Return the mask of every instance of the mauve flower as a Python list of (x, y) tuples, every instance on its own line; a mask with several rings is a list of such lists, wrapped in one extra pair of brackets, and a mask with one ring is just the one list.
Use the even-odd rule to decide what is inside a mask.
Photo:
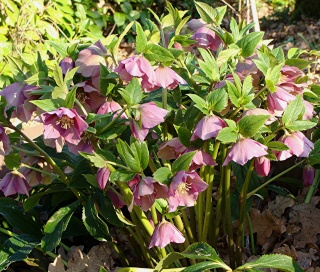
[(153, 68), (148, 60), (142, 56), (138, 56), (136, 55), (128, 58), (124, 60), (120, 61), (119, 65), (114, 69), (114, 72), (117, 72), (122, 80), (127, 81), (131, 81), (133, 77), (136, 77), (142, 79), (147, 85), (147, 83), (153, 86), (156, 80)]
[[(114, 114), (113, 117), (114, 118), (119, 115), (119, 114), (122, 109), (122, 108), (119, 103), (116, 102), (112, 100), (111, 101), (107, 101), (105, 102), (101, 105), (100, 106), (97, 112), (97, 114), (103, 114), (112, 113)], [(121, 117), (120, 115), (120, 118), (127, 119), (127, 117), (125, 113), (122, 113)]]
[(209, 49), (213, 51), (217, 51), (220, 45), (223, 45), (223, 43), (219, 36), (212, 30), (205, 26), (203, 26), (198, 29), (195, 32), (192, 36), (191, 39), (196, 40), (200, 48)]
[(303, 103), (305, 107), (305, 111), (303, 116), (302, 119), (305, 120), (311, 120), (315, 113), (316, 115), (316, 112), (314, 110), (314, 106), (309, 102), (305, 100), (303, 100)]
[(8, 155), (10, 151), (11, 151), (10, 140), (8, 136), (5, 132), (5, 128), (0, 125), (0, 155), (5, 156), (3, 155)]
[(217, 137), (218, 134), (221, 129), (227, 126), (226, 122), (224, 120), (217, 116), (213, 115), (208, 115), (210, 116), (205, 116), (199, 121), (195, 127), (194, 131), (190, 140), (193, 141), (199, 138), (203, 140), (207, 140), (208, 139)]
[(254, 159), (254, 168), (258, 175), (261, 176), (268, 176), (268, 175), (270, 171), (271, 164), (270, 160), (263, 156)]
[(187, 147), (184, 146), (180, 141), (178, 137), (175, 137), (161, 144), (158, 150), (157, 155), (160, 159), (168, 160), (177, 159), (185, 150), (186, 152)]
[[(106, 97), (101, 94), (99, 90), (98, 90), (93, 86), (92, 85), (91, 81), (85, 81), (83, 82), (77, 83), (76, 86), (78, 87), (76, 91), (76, 97), (81, 104), (85, 109), (88, 112), (96, 112), (96, 111), (105, 101)], [(75, 110), (78, 107), (75, 103)]]
[(72, 58), (68, 57), (63, 58), (60, 62), (59, 65), (61, 67), (63, 75), (64, 73), (64, 76), (67, 72), (67, 71), (71, 70), (75, 67), (75, 63)]
[(168, 189), (167, 185), (159, 183), (151, 177), (144, 177), (136, 184), (133, 191), (133, 195), (131, 203), (129, 207), (128, 206), (129, 211), (132, 211), (133, 207), (133, 205), (140, 206), (142, 211), (148, 211), (151, 207), (156, 199), (161, 198), (166, 198), (168, 195)]
[(299, 68), (298, 68), (294, 66), (284, 65), (281, 69), (281, 75), (280, 82), (295, 81), (293, 80), (299, 77), (304, 76), (303, 70), (302, 72)]
[(169, 207), (168, 212), (174, 212), (178, 206), (189, 207), (194, 206), (195, 201), (197, 200), (198, 194), (204, 191), (209, 185), (201, 179), (199, 175), (195, 172), (191, 172), (179, 171), (173, 178), (169, 188), (168, 199)]
[[(207, 166), (216, 166), (217, 164), (213, 159), (211, 155), (202, 150), (197, 150), (197, 151), (193, 157), (189, 168), (189, 171), (193, 171), (199, 168), (204, 165)], [(194, 148), (190, 148), (186, 150), (185, 153), (191, 152), (197, 149)]]
[(310, 165), (306, 165), (305, 167), (304, 165), (303, 172), (303, 180), (304, 186), (308, 187), (308, 186), (312, 185), (315, 177), (315, 169)]
[(299, 131), (284, 135), (278, 140), (288, 146), (290, 148), (289, 150), (279, 151), (275, 152), (276, 156), (279, 161), (281, 161), (285, 160), (294, 155), (298, 157), (308, 157), (310, 153), (314, 146), (313, 142), (312, 142), (301, 132)]
[(167, 221), (163, 220), (162, 221), (162, 222), (157, 225), (151, 237), (151, 241), (149, 246), (149, 250), (152, 247), (156, 246), (162, 248), (172, 242), (175, 243), (182, 243), (186, 240), (185, 239), (182, 233), (171, 223)]
[(191, 19), (188, 23), (187, 21), (186, 27), (192, 31), (194, 32), (195, 31), (205, 25), (206, 25), (206, 21), (205, 23), (202, 19)]
[(66, 142), (68, 147), (69, 151), (77, 155), (79, 151), (92, 154), (94, 153), (94, 146), (92, 145), (92, 141), (97, 142), (97, 140), (94, 136), (93, 138), (93, 134), (89, 133), (85, 131), (81, 134), (81, 138), (80, 142), (76, 144), (71, 144), (73, 143)]
[(241, 165), (243, 165), (247, 163), (250, 159), (259, 157), (267, 155), (267, 146), (264, 145), (256, 141), (249, 138), (240, 138), (237, 142), (233, 144), (222, 166), (226, 166), (230, 161), (233, 161)]
[(97, 175), (97, 183), (100, 189), (103, 190), (105, 187), (109, 179), (110, 174), (110, 170), (107, 166), (99, 169), (98, 168)]
[(61, 152), (63, 146), (65, 141), (72, 144), (78, 144), (81, 140), (81, 134), (88, 128), (88, 124), (82, 119), (74, 109), (63, 108), (59, 108), (51, 112), (48, 112), (41, 114), (41, 118), (44, 125), (44, 135), (45, 143), (52, 147), (56, 148), (57, 152)]
[(281, 116), (287, 107), (290, 102), (296, 99), (296, 97), (280, 87), (276, 87), (276, 91), (272, 93), (270, 91), (267, 95), (268, 109), (268, 111), (277, 116)]
[(27, 183), (26, 179), (23, 174), (22, 174), (17, 171), (12, 171), (8, 173), (7, 173), (0, 182), (0, 189), (4, 194), (6, 196), (13, 195), (17, 193), (24, 194), (28, 196), (29, 196), (29, 191), (31, 188), (29, 184)]
[(120, 209), (124, 207), (126, 204), (123, 200), (118, 194), (111, 190), (107, 190), (106, 193), (110, 199), (112, 203), (116, 209)]
[(107, 54), (107, 50), (106, 49), (103, 45), (100, 40), (95, 43), (87, 48), (79, 52), (78, 58), (75, 63), (76, 66), (79, 66), (77, 72), (81, 74), (85, 77), (96, 77), (100, 75), (100, 62), (102, 65), (106, 65), (106, 60), (105, 58)]
[(130, 125), (132, 132), (133, 136), (141, 141), (143, 141), (148, 133), (150, 128), (152, 128), (158, 125), (163, 122), (165, 117), (168, 112), (168, 111), (158, 107), (155, 102), (150, 102), (142, 104), (141, 104), (138, 109), (140, 113), (136, 120), (131, 119), (130, 121)]
[(156, 77), (155, 86), (152, 88), (146, 88), (146, 91), (152, 91), (157, 89), (161, 87), (164, 88), (171, 90), (175, 88), (180, 84), (184, 84), (188, 83), (173, 70), (169, 67), (159, 66), (160, 67), (156, 68), (154, 72)]

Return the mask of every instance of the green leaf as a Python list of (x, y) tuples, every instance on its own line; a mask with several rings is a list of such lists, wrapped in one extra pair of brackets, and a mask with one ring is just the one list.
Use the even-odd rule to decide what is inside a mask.
[(308, 120), (302, 120), (300, 121), (294, 121), (287, 125), (286, 124), (286, 128), (292, 131), (297, 131), (308, 130), (308, 129), (312, 128), (318, 124), (316, 122), (312, 122)]
[(263, 268), (271, 268), (278, 269), (282, 271), (291, 272), (303, 272), (303, 269), (298, 266), (292, 259), (291, 257), (285, 255), (277, 254), (272, 254), (268, 255), (264, 255), (262, 256), (258, 259), (254, 261), (245, 264), (237, 268), (235, 271), (244, 271), (248, 269)]
[(170, 51), (158, 45), (154, 44), (149, 44), (145, 47), (144, 56), (150, 61), (161, 62), (161, 63), (174, 61), (175, 59), (175, 58)]
[(225, 109), (227, 107), (228, 103), (228, 95), (226, 91), (226, 90), (221, 88), (213, 91), (208, 94), (207, 99), (209, 105), (208, 108), (211, 111), (217, 112), (218, 113)]
[(280, 72), (283, 66), (283, 63), (280, 63), (280, 64), (274, 67), (269, 67), (265, 76), (266, 85), (269, 91), (271, 92), (275, 92), (276, 90), (276, 86), (275, 86), (278, 82), (280, 78), (281, 74), (281, 72)]
[(269, 67), (270, 67), (270, 60), (267, 54), (263, 53), (263, 52), (259, 50), (257, 51), (258, 57), (258, 59), (253, 60), (253, 61), (261, 72), (262, 72), (265, 76), (267, 72)]
[(130, 144), (130, 147), (134, 154), (137, 154), (138, 159), (142, 170), (145, 170), (149, 163), (149, 153), (148, 146), (146, 142), (141, 142), (137, 140), (134, 141), (134, 142)]
[(137, 36), (136, 37), (136, 46), (135, 48), (138, 53), (142, 53), (144, 50), (147, 44), (147, 37), (142, 28), (139, 22), (137, 22), (135, 23)]
[(158, 168), (153, 174), (153, 178), (157, 181), (161, 183), (168, 184), (169, 184), (170, 180), (172, 176), (172, 173), (170, 169), (166, 167), (160, 167), (162, 168)]
[(134, 77), (133, 77), (129, 84), (126, 86), (125, 90), (119, 92), (129, 106), (133, 106), (134, 105), (139, 104), (142, 98), (142, 93), (141, 86), (138, 79)]
[(277, 151), (281, 151), (288, 150), (291, 149), (286, 145), (281, 142), (277, 141), (272, 141), (266, 144), (269, 147), (267, 148), (273, 150)]
[(192, 100), (195, 104), (195, 107), (199, 109), (199, 110), (205, 114), (209, 114), (208, 107), (208, 105), (206, 101), (199, 96), (194, 94), (188, 94), (188, 95)]
[(118, 139), (116, 146), (118, 152), (123, 162), (133, 171), (137, 173), (141, 172), (141, 168), (138, 154), (133, 152), (130, 147), (127, 143), (120, 139)]
[(188, 128), (174, 125), (176, 132), (177, 130), (178, 137), (180, 141), (184, 146), (189, 147), (190, 147), (190, 139), (192, 135), (191, 131)]
[(122, 182), (127, 182), (133, 179), (133, 177), (137, 174), (123, 169), (118, 169), (118, 170), (111, 173), (109, 178), (111, 182), (119, 181)]
[(282, 117), (282, 121), (284, 125), (285, 126), (286, 126), (297, 120), (299, 116), (303, 114), (305, 110), (305, 106), (304, 106), (302, 97), (299, 95), (297, 95), (295, 100), (291, 101), (288, 105)]
[(220, 25), (226, 11), (226, 6), (220, 7), (215, 9), (211, 6), (203, 2), (195, 2), (196, 8), (200, 16), (205, 22), (214, 24), (215, 25)]
[(240, 107), (239, 99), (241, 96), (240, 90), (231, 82), (227, 80), (226, 82), (227, 84), (227, 88), (229, 96), (229, 97), (231, 101), (236, 107)]
[(238, 137), (238, 132), (234, 129), (236, 128), (227, 127), (222, 129), (221, 129), (218, 134), (216, 139), (223, 143), (224, 144), (228, 143), (232, 143), (236, 142)]
[(178, 172), (183, 170), (187, 171), (189, 168), (192, 160), (194, 156), (197, 151), (193, 151), (182, 155), (177, 159), (173, 162), (172, 167), (172, 173), (174, 174)]
[(70, 92), (69, 91), (66, 97), (66, 108), (71, 108), (69, 109), (73, 108), (76, 96), (77, 85), (76, 87), (75, 85), (75, 88), (74, 86)]
[(8, 239), (2, 244), (0, 252), (0, 271), (3, 271), (8, 266), (12, 263), (19, 261), (25, 260), (28, 256), (29, 254), (38, 243), (39, 241), (32, 236), (27, 234), (22, 234), (17, 236)]
[(259, 130), (264, 123), (270, 116), (271, 115), (250, 115), (242, 117), (238, 123), (239, 131), (244, 137), (249, 138), (253, 137)]
[(293, 58), (289, 59), (288, 58), (285, 62), (285, 64), (290, 66), (294, 66), (302, 70), (303, 69), (307, 68), (311, 63), (312, 65), (312, 61), (308, 61), (303, 59)]
[(199, 65), (200, 67), (209, 79), (214, 81), (218, 81), (220, 78), (219, 68), (217, 62), (210, 51), (206, 50), (202, 48), (200, 48), (198, 49), (204, 61), (199, 60)]
[(117, 26), (121, 26), (124, 25), (125, 22), (127, 17), (125, 13), (119, 12), (114, 12), (113, 17), (115, 22)]
[(106, 163), (106, 161), (104, 157), (96, 153), (90, 154), (92, 153), (86, 153), (79, 151), (79, 154), (93, 163), (95, 167), (100, 168), (101, 168), (105, 167)]
[(51, 251), (57, 247), (61, 240), (62, 234), (66, 229), (71, 217), (78, 206), (80, 202), (78, 201), (77, 201), (67, 206), (61, 208), (53, 214), (47, 222), (44, 228), (44, 231), (45, 235), (42, 240), (41, 243), (41, 247), (44, 252)]
[(251, 56), (254, 52), (256, 48), (256, 47), (261, 40), (264, 34), (264, 32), (252, 32), (246, 35), (236, 43), (241, 49), (242, 49), (241, 54), (243, 57), (247, 57)]
[(112, 239), (110, 235), (108, 226), (107, 225), (98, 215), (98, 214), (94, 201), (92, 197), (89, 197), (83, 209), (82, 219), (86, 228), (91, 235), (96, 239), (99, 241), (105, 241), (110, 240)]
[(6, 155), (4, 159), (4, 162), (7, 168), (11, 170), (16, 170), (20, 167), (21, 163), (21, 159), (20, 154), (16, 153), (11, 153), (7, 155)]
[(89, 187), (90, 186), (85, 177), (84, 174), (88, 174), (92, 173), (91, 165), (90, 164), (88, 159), (79, 157), (82, 159), (77, 163), (77, 164), (72, 173), (72, 175), (70, 181), (68, 185), (69, 188), (78, 188), (85, 189)]
[(209, 271), (209, 269), (220, 268), (224, 268), (225, 266), (224, 264), (212, 262), (213, 261), (204, 261), (200, 263), (199, 263), (189, 266), (181, 271), (182, 272), (198, 272)]
[(29, 101), (34, 104), (38, 107), (46, 112), (50, 112), (55, 110), (62, 106), (60, 102), (62, 102), (61, 101), (49, 99), (46, 99), (42, 100), (35, 100)]

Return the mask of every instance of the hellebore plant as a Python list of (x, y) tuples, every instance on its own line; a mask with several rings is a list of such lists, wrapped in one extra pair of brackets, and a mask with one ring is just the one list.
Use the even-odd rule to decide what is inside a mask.
[[(0, 92), (1, 99), (0, 132), (1, 150), (8, 168), (12, 170), (0, 182), (0, 188), (6, 197), (0, 199), (0, 205), (16, 207), (16, 212), (21, 214), (24, 224), (6, 217), (11, 211), (1, 212), (11, 226), (18, 230), (21, 246), (28, 245), (30, 250), (18, 260), (24, 260), (35, 245), (42, 244), (37, 248), (50, 255), (61, 242), (69, 224), (79, 224), (79, 232), (89, 234), (99, 241), (107, 241), (119, 255), (123, 266), (131, 266), (124, 252), (125, 248), (109, 229), (114, 226), (129, 239), (135, 258), (154, 271), (159, 271), (168, 266), (176, 271), (200, 271), (217, 268), (239, 271), (256, 268), (276, 268), (288, 271), (301, 271), (289, 257), (279, 255), (263, 256), (257, 261), (243, 264), (244, 254), (243, 247), (245, 224), (250, 209), (249, 200), (270, 190), (269, 184), (294, 168), (304, 169), (304, 185), (310, 185), (309, 201), (318, 183), (319, 154), (320, 146), (315, 127), (318, 121), (319, 85), (309, 85), (304, 70), (310, 63), (299, 59), (300, 51), (292, 48), (286, 56), (281, 48), (273, 48), (262, 40), (263, 32), (251, 32), (253, 25), (231, 19), (230, 30), (220, 27), (227, 7), (214, 9), (205, 3), (195, 2), (202, 20), (194, 21), (168, 3), (168, 14), (160, 18), (155, 15), (156, 23), (149, 21), (142, 27), (138, 22), (128, 25), (124, 33), (107, 43), (100, 41), (86, 47), (70, 44), (67, 51), (56, 64), (49, 67), (38, 57), (37, 67), (29, 67), (35, 74), (23, 75), (25, 80), (12, 82)], [(119, 43), (132, 26), (136, 32), (135, 55), (121, 60), (117, 57)], [(30, 120), (43, 125), (43, 134), (33, 140), (24, 130), (24, 123)], [(283, 172), (272, 177), (276, 163), (293, 157), (296, 163)], [(227, 265), (217, 255), (221, 242), (228, 248), (229, 260)], [(36, 227), (35, 234), (25, 227), (29, 224)], [(16, 259), (0, 264), (2, 269)], [(47, 214), (48, 218), (41, 218), (36, 213)], [(2, 232), (17, 237), (1, 227)], [(304, 132), (313, 128), (313, 134)]]

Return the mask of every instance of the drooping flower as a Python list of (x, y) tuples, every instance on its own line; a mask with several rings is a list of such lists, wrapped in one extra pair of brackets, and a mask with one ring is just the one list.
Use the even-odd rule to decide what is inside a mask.
[(81, 134), (88, 128), (88, 124), (82, 119), (74, 109), (63, 108), (59, 108), (51, 112), (48, 112), (41, 114), (41, 118), (44, 125), (44, 135), (45, 143), (50, 146), (56, 148), (57, 152), (61, 152), (63, 146), (66, 142), (77, 145), (81, 140)]
[[(114, 113), (114, 118), (119, 115), (119, 114), (122, 109), (122, 108), (119, 103), (116, 102), (112, 100), (111, 101), (107, 101), (105, 102), (101, 105), (100, 106), (97, 112), (97, 114), (103, 114), (110, 113)], [(120, 117), (126, 119), (127, 117), (125, 113), (122, 113)]]
[(175, 137), (161, 144), (158, 150), (157, 155), (160, 159), (169, 160), (173, 159), (177, 159), (183, 152), (187, 150), (187, 146), (186, 148), (180, 141), (178, 137)]
[(277, 116), (282, 116), (282, 114), (290, 102), (296, 99), (296, 96), (293, 95), (288, 92), (284, 89), (280, 87), (277, 87), (275, 92), (271, 93), (270, 91), (267, 95), (268, 109), (268, 111)]
[(303, 182), (304, 186), (308, 187), (309, 186), (313, 184), (315, 176), (315, 169), (310, 165), (306, 165), (305, 167), (304, 165), (303, 172)]
[(202, 48), (209, 49), (213, 51), (217, 51), (220, 45), (223, 45), (223, 43), (219, 36), (212, 30), (205, 26), (203, 26), (201, 27), (195, 31), (191, 38), (192, 39), (197, 41), (199, 47)]
[(258, 175), (261, 176), (268, 176), (269, 172), (270, 172), (271, 162), (270, 160), (263, 156), (254, 159), (254, 168)]
[(210, 116), (205, 116), (199, 121), (195, 127), (193, 134), (190, 140), (193, 141), (199, 138), (203, 140), (207, 140), (208, 139), (217, 137), (218, 134), (221, 129), (227, 126), (226, 122), (224, 120), (217, 116), (213, 115), (208, 115)]
[(24, 194), (28, 196), (29, 196), (29, 192), (30, 188), (31, 188), (23, 174), (22, 174), (17, 171), (12, 171), (8, 173), (4, 176), (4, 177), (0, 182), (0, 189), (4, 194), (6, 196), (13, 195), (17, 193)]
[(305, 100), (303, 100), (303, 103), (305, 107), (305, 111), (303, 116), (302, 119), (305, 120), (311, 120), (314, 115), (316, 112), (314, 110), (314, 106), (309, 102)]
[(310, 153), (314, 146), (313, 142), (310, 141), (302, 132), (298, 131), (292, 133), (283, 135), (279, 140), (279, 141), (283, 143), (289, 147), (289, 150), (279, 151), (275, 152), (276, 156), (279, 161), (282, 161), (287, 159), (294, 155), (298, 157), (308, 157)]
[(138, 109), (138, 110), (140, 114), (139, 115), (135, 120), (131, 119), (130, 121), (130, 125), (132, 132), (133, 136), (141, 141), (143, 141), (147, 135), (149, 131), (149, 129), (154, 127), (158, 125), (163, 122), (166, 115), (168, 111), (158, 107), (155, 102), (150, 102), (142, 104), (141, 104)]
[(64, 76), (67, 72), (67, 71), (71, 70), (75, 67), (75, 63), (72, 58), (68, 57), (63, 58), (60, 62), (59, 65), (61, 67), (63, 75), (64, 73)]
[(100, 189), (103, 190), (105, 187), (109, 179), (110, 174), (110, 170), (107, 166), (99, 169), (98, 168), (97, 175), (97, 182)]
[(87, 77), (96, 77), (100, 75), (100, 63), (103, 65), (107, 65), (106, 60), (105, 58), (107, 54), (107, 50), (106, 49), (103, 45), (100, 40), (95, 43), (87, 48), (79, 52), (78, 58), (75, 63), (76, 66), (79, 66), (77, 72), (81, 74), (82, 76)]
[[(193, 157), (188, 171), (193, 171), (199, 168), (204, 165), (207, 166), (216, 166), (217, 164), (213, 159), (211, 155), (200, 149), (199, 148)], [(185, 152), (185, 153), (190, 152), (196, 150), (195, 148), (188, 148)]]
[(4, 156), (5, 155), (9, 154), (10, 150), (11, 152), (10, 141), (9, 137), (5, 132), (5, 128), (0, 125), (0, 155)]
[(150, 248), (156, 246), (162, 248), (172, 242), (175, 243), (182, 243), (186, 240), (185, 239), (182, 233), (171, 223), (165, 220), (161, 220), (163, 221), (157, 225), (151, 237), (151, 241), (149, 247)]
[(134, 186), (132, 201), (129, 207), (128, 206), (129, 211), (132, 211), (133, 205), (140, 206), (142, 211), (148, 211), (151, 207), (156, 199), (161, 198), (166, 198), (168, 195), (168, 187), (164, 184), (162, 184), (158, 182), (151, 177), (144, 177)]
[(259, 157), (264, 156), (268, 154), (267, 151), (268, 147), (256, 141), (249, 138), (245, 138), (241, 137), (237, 142), (233, 144), (222, 166), (226, 166), (230, 161), (233, 161), (241, 165), (243, 165), (247, 163), (250, 159)]
[(168, 199), (169, 207), (168, 211), (173, 212), (180, 206), (189, 207), (194, 206), (194, 204), (197, 199), (199, 193), (203, 192), (209, 185), (201, 179), (199, 175), (195, 172), (191, 172), (179, 171), (173, 178), (169, 188)]

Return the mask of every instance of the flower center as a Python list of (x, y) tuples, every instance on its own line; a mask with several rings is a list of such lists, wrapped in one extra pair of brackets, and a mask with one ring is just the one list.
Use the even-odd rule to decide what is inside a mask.
[(185, 182), (181, 182), (178, 186), (176, 190), (177, 193), (181, 195), (187, 195), (189, 190), (191, 187), (191, 185)]
[(80, 91), (77, 91), (76, 97), (78, 101), (82, 104), (84, 104), (88, 98), (89, 97), (85, 94), (87, 93), (82, 90), (78, 90)]
[(61, 128), (66, 129), (67, 129), (74, 125), (74, 120), (67, 116), (68, 115), (63, 115), (60, 119), (56, 121), (56, 125), (59, 125), (60, 123)]

